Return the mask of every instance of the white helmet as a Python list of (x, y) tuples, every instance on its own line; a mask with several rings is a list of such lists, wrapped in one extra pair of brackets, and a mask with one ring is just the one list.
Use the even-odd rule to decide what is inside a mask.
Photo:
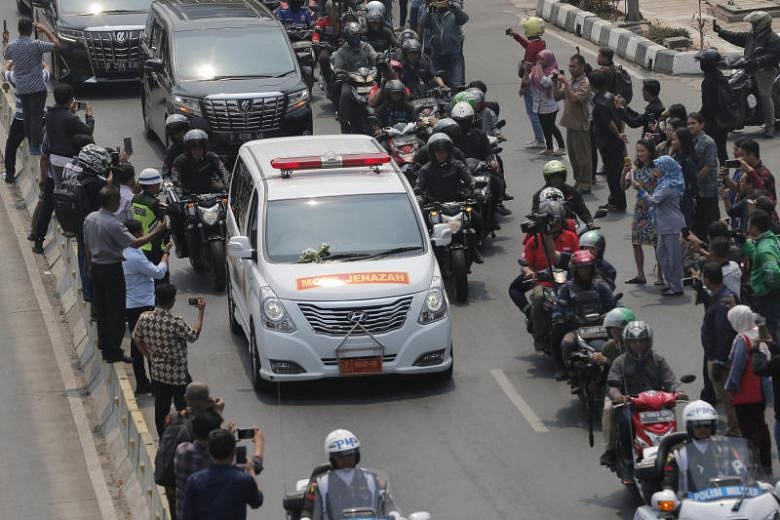
[(450, 117), (456, 121), (463, 120), (473, 120), (474, 116), (474, 110), (469, 103), (465, 102), (458, 102), (452, 107)]
[(324, 443), (324, 448), (326, 455), (332, 462), (332, 455), (348, 455), (352, 453), (356, 454), (356, 465), (360, 461), (360, 443), (356, 436), (348, 430), (344, 429), (337, 429), (328, 434)]
[(383, 18), (385, 14), (385, 5), (381, 1), (377, 0), (372, 0), (365, 5), (366, 14), (371, 13), (380, 13)]
[(683, 424), (689, 436), (692, 437), (694, 427), (702, 424), (710, 426), (712, 436), (717, 432), (718, 414), (715, 408), (704, 400), (696, 400), (686, 405), (683, 411)]
[(564, 194), (560, 189), (553, 187), (546, 187), (541, 190), (539, 197), (539, 201), (550, 200), (565, 201)]

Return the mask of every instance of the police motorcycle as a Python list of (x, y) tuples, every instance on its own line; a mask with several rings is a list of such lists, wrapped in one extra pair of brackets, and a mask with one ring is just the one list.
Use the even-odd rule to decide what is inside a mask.
[(169, 208), (176, 206), (180, 209), (184, 222), (184, 236), (178, 236), (174, 233), (173, 238), (177, 253), (180, 258), (188, 257), (194, 271), (209, 271), (213, 277), (214, 289), (219, 292), (224, 290), (226, 283), (226, 215), (229, 195), (225, 192), (208, 194), (182, 194), (171, 181), (164, 184), (166, 202)]
[[(754, 449), (745, 438), (716, 436), (698, 442), (708, 457), (695, 463), (696, 471), (686, 471), (678, 477), (678, 490), (665, 489), (652, 494), (647, 502), (636, 510), (633, 520), (657, 520), (673, 518), (683, 518), (693, 520), (780, 519), (780, 483), (773, 485), (758, 478), (758, 468), (753, 457)], [(679, 432), (670, 435), (662, 440), (658, 447), (658, 453), (653, 464), (642, 470), (646, 479), (661, 483), (664, 476), (664, 466), (673, 449), (689, 439), (685, 433)], [(691, 468), (692, 460), (686, 463)]]

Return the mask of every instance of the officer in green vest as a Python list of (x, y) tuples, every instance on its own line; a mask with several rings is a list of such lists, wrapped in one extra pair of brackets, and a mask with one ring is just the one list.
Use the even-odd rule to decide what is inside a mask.
[[(151, 168), (146, 168), (139, 174), (138, 183), (141, 187), (142, 191), (134, 197), (132, 205), (134, 220), (139, 221), (142, 226), (144, 234), (155, 228), (158, 222), (165, 218), (165, 209), (157, 197), (161, 189), (162, 178), (158, 170)], [(162, 236), (140, 247), (144, 254), (155, 265), (159, 263), (163, 255)], [(165, 279), (159, 282), (166, 282), (169, 276), (166, 272)]]

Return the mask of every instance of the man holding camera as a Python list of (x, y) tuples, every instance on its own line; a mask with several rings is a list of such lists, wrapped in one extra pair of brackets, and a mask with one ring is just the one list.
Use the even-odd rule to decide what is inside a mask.
[(155, 423), (158, 436), (162, 437), (172, 401), (178, 412), (186, 407), (185, 392), (187, 385), (191, 380), (188, 369), (187, 358), (187, 344), (197, 340), (202, 329), (206, 301), (202, 298), (191, 298), (188, 303), (198, 307), (198, 315), (193, 326), (189, 326), (181, 317), (172, 315), (171, 311), (176, 301), (176, 287), (170, 284), (157, 286), (156, 293), (157, 306), (154, 310), (143, 313), (138, 320), (133, 335), (137, 348), (150, 360), (152, 389), (155, 397)]
[(469, 17), (455, 0), (434, 0), (429, 5), (429, 9), (422, 14), (419, 23), (419, 31), (429, 31), (431, 50), (431, 59), (436, 69), (445, 71), (444, 79), (446, 84), (455, 89), (465, 85), (465, 65), (462, 47), (464, 39), (462, 25), (468, 22)]

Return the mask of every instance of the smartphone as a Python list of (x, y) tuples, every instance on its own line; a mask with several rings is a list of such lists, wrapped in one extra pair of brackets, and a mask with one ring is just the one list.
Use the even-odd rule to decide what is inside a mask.
[(688, 240), (691, 232), (689, 228), (683, 228), (682, 227), (681, 232), (683, 239)]
[(86, 110), (86, 107), (87, 103), (85, 102), (78, 101), (77, 104), (77, 110), (81, 111)]
[(235, 431), (236, 439), (239, 440), (244, 440), (253, 439), (255, 431), (253, 428), (248, 428), (244, 429), (240, 428)]
[(629, 156), (625, 156), (624, 159), (624, 166), (628, 168), (631, 168), (632, 166), (632, 160)]
[(512, 28), (507, 28), (505, 31), (505, 35), (512, 35), (512, 30), (513, 32)]
[(188, 300), (188, 304), (191, 306), (197, 306), (199, 298), (197, 297), (189, 297)]
[(725, 167), (728, 168), (739, 168), (741, 165), (740, 161), (736, 159), (732, 159), (730, 160), (726, 160), (725, 163)]
[(133, 151), (132, 138), (130, 137), (125, 137), (123, 140), (123, 148), (127, 156), (132, 155)]
[(8, 32), (7, 25), (7, 20), (4, 19), (3, 22), (3, 30), (4, 32)]
[(245, 465), (247, 462), (247, 446), (236, 446), (235, 457), (235, 463), (238, 465)]

